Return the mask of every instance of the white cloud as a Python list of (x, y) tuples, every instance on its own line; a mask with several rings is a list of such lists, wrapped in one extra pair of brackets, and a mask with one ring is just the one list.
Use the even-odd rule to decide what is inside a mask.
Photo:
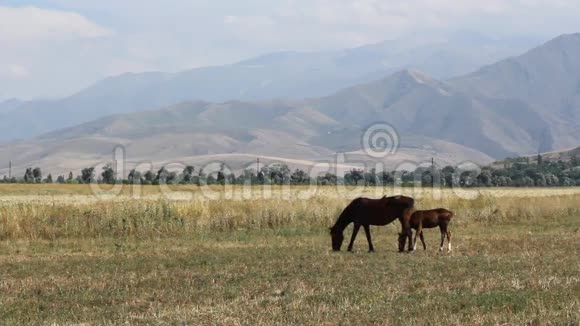
[(25, 67), (21, 65), (17, 64), (0, 64), (0, 77), (3, 77), (14, 80), (21, 80), (27, 78), (30, 74), (29, 70)]
[(34, 7), (21, 7), (17, 8), (5, 7), (0, 7), (0, 42), (7, 43), (22, 43), (38, 41), (56, 41), (98, 37), (110, 35), (111, 31), (106, 28), (99, 25), (76, 13), (72, 12), (54, 10), (42, 9)]
[[(427, 39), (450, 32), (471, 31), (498, 38), (515, 39), (521, 36), (545, 40), (560, 34), (580, 31), (580, 0), (302, 0), (246, 0), (242, 1), (220, 0), (168, 0), (164, 1), (116, 0), (0, 0), (0, 75), (0, 90), (10, 97), (28, 97), (58, 96), (69, 94), (105, 76), (130, 71), (178, 71), (198, 66), (224, 64), (266, 53), (282, 50), (318, 50), (349, 47), (417, 34)], [(29, 7), (8, 8), (6, 3), (26, 3)], [(7, 68), (16, 62), (21, 68)]]
[[(554, 36), (560, 33), (576, 31), (573, 28), (580, 28), (580, 22), (572, 23), (580, 14), (580, 3), (576, 0), (556, 0), (552, 1), (532, 0), (375, 0), (340, 1), (333, 0), (289, 0), (274, 7), (261, 8), (250, 16), (245, 16), (231, 14), (225, 18), (226, 28), (239, 39), (247, 40), (251, 44), (275, 47), (304, 48), (317, 47), (343, 47), (395, 38), (415, 31), (444, 30), (474, 30), (497, 36), (507, 36), (511, 33), (530, 35)], [(251, 22), (270, 21), (270, 25), (266, 28)]]

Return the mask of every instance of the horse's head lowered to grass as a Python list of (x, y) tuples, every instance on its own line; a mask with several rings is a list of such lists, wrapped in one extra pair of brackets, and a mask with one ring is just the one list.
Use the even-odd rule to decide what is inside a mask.
[(333, 251), (340, 251), (342, 244), (344, 240), (344, 236), (342, 230), (338, 230), (338, 228), (334, 227), (330, 227), (330, 231), (332, 246)]

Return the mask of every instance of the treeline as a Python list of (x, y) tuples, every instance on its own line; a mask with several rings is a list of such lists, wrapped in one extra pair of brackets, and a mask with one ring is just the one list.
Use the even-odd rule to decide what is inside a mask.
[(498, 165), (483, 167), (478, 173), (458, 171), (454, 166), (447, 166), (441, 169), (431, 168), (418, 168), (413, 171), (377, 171), (373, 169), (366, 171), (353, 169), (341, 176), (328, 173), (313, 178), (305, 171), (298, 169), (292, 171), (286, 164), (273, 164), (262, 167), (258, 173), (253, 169), (247, 169), (237, 175), (226, 171), (225, 164), (216, 172), (206, 174), (202, 168), (198, 170), (192, 166), (187, 166), (181, 171), (170, 171), (163, 167), (158, 170), (144, 172), (135, 170), (130, 171), (126, 178), (117, 179), (115, 171), (111, 165), (104, 166), (100, 172), (93, 167), (82, 169), (80, 174), (76, 176), (71, 172), (67, 175), (58, 175), (55, 180), (50, 173), (44, 178), (40, 168), (28, 168), (22, 178), (9, 178), (5, 176), (1, 181), (5, 183), (40, 183), (85, 184), (93, 182), (109, 184), (119, 183), (152, 185), (167, 184), (191, 184), (198, 185), (241, 184), (304, 185), (308, 184), (331, 185), (358, 185), (375, 186), (386, 185), (451, 187), (451, 186), (474, 187), (535, 187), (580, 186), (580, 161), (574, 157), (568, 161), (546, 161), (539, 155), (534, 161), (529, 158), (509, 158)]

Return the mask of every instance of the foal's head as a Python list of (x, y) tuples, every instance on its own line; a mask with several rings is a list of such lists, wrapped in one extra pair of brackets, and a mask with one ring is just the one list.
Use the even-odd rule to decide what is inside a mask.
[(333, 228), (330, 228), (331, 242), (332, 240), (332, 247), (333, 251), (340, 251), (344, 238), (343, 233)]

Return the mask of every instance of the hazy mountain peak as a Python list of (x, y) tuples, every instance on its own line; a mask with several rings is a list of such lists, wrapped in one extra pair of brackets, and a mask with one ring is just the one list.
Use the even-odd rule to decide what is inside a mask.
[(388, 83), (392, 83), (392, 81), (396, 81), (398, 85), (405, 86), (402, 88), (408, 89), (420, 87), (428, 87), (438, 92), (443, 95), (448, 95), (452, 91), (448, 85), (443, 82), (433, 78), (427, 74), (423, 72), (416, 69), (404, 69), (386, 78)]
[[(513, 59), (520, 60), (532, 59), (539, 60), (546, 60), (547, 53), (556, 53), (560, 54), (565, 53), (580, 54), (580, 33), (575, 33), (571, 34), (564, 34), (548, 41), (541, 45), (534, 48), (519, 56)], [(536, 62), (536, 64), (542, 65), (550, 62), (546, 61), (544, 62)], [(579, 58), (577, 56), (571, 59)], [(550, 58), (554, 60), (558, 58)]]
[[(466, 93), (477, 94), (484, 97), (508, 100), (515, 100), (525, 103), (544, 119), (549, 124), (541, 128), (537, 126), (534, 132), (539, 142), (538, 146), (543, 149), (571, 147), (577, 144), (580, 137), (580, 129), (576, 121), (580, 121), (580, 68), (580, 33), (573, 33), (559, 36), (519, 56), (506, 59), (492, 65), (488, 65), (473, 73), (448, 81), (453, 87)], [(549, 141), (550, 145), (541, 145)]]
[(563, 34), (545, 43), (544, 46), (551, 45), (561, 45), (566, 44), (570, 42), (580, 42), (580, 32), (576, 32), (578, 33)]
[(414, 69), (405, 69), (400, 72), (400, 75), (410, 79), (417, 83), (422, 84), (430, 84), (434, 82), (435, 81), (431, 77), (424, 73), (418, 70)]

